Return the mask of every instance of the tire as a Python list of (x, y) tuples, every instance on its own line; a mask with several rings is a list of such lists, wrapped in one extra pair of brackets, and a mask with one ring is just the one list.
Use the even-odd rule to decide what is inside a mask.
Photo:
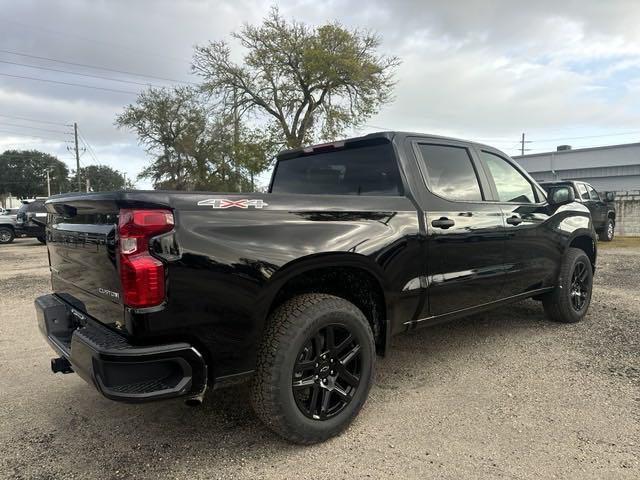
[(612, 241), (614, 237), (615, 223), (612, 218), (608, 218), (604, 228), (598, 235), (600, 241)]
[(37, 239), (41, 244), (46, 244), (46, 237), (40, 236), (38, 236)]
[(9, 227), (0, 227), (0, 244), (7, 244), (12, 243), (15, 237), (15, 233), (13, 229)]
[(251, 401), (256, 414), (270, 429), (291, 442), (301, 444), (311, 444), (323, 441), (338, 434), (346, 428), (359, 412), (367, 398), (374, 374), (375, 350), (373, 335), (368, 321), (358, 308), (342, 298), (324, 294), (304, 294), (290, 299), (276, 309), (269, 319), (262, 344), (259, 350), (257, 367), (251, 387)]
[(591, 261), (584, 251), (576, 248), (569, 248), (566, 256), (561, 267), (557, 285), (555, 290), (545, 295), (543, 302), (545, 313), (550, 320), (563, 323), (575, 323), (583, 319), (587, 312), (591, 300), (593, 277)]

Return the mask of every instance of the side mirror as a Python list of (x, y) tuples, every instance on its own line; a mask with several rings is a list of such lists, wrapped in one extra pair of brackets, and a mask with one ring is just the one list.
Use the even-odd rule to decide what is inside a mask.
[(604, 196), (605, 196), (605, 200), (608, 202), (613, 202), (615, 199), (615, 193), (613, 192), (606, 192)]
[(557, 187), (553, 187), (549, 190), (548, 195), (548, 201), (550, 205), (558, 206), (570, 203), (575, 201), (575, 194), (573, 188), (569, 186), (561, 186)]

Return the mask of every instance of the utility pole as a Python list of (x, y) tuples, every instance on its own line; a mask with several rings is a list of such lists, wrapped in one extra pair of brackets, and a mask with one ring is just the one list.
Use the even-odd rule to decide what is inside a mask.
[(525, 144), (530, 143), (531, 143), (531, 141), (525, 140), (525, 133), (522, 133), (521, 139), (520, 141), (521, 145), (520, 149), (521, 151), (521, 155), (524, 155), (526, 151), (529, 151), (530, 149), (525, 148)]
[(74, 122), (74, 130), (75, 150), (76, 162), (77, 174), (77, 178), (78, 192), (82, 191), (81, 185), (80, 170), (80, 158), (78, 140), (78, 131), (77, 122)]
[(123, 175), (124, 183), (123, 190), (126, 190), (127, 188), (126, 172), (124, 172)]
[(238, 191), (241, 192), (242, 190), (242, 185), (240, 175), (240, 169), (238, 156), (239, 138), (239, 118), (237, 104), (237, 96), (235, 87), (234, 86), (233, 95), (233, 149), (234, 161), (236, 173), (238, 184)]
[(47, 186), (48, 196), (49, 198), (51, 195), (50, 178), (50, 173), (49, 169), (46, 169)]
[(86, 191), (87, 193), (90, 192), (90, 180), (88, 177), (86, 180)]

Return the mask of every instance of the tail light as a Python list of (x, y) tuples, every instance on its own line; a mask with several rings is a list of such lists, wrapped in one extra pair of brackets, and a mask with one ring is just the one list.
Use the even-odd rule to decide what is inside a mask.
[(174, 219), (171, 211), (158, 209), (150, 210), (128, 209), (121, 209), (119, 215), (118, 231), (119, 235), (119, 252), (120, 274), (124, 304), (130, 307), (139, 308), (155, 306), (161, 304), (165, 298), (165, 272), (163, 262), (151, 255), (149, 251), (149, 240), (153, 237), (171, 231), (174, 226)]

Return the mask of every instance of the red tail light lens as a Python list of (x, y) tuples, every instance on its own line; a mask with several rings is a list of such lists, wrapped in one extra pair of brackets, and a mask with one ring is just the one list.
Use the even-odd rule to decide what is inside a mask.
[(133, 209), (121, 209), (119, 215), (119, 264), (124, 304), (134, 308), (142, 308), (160, 305), (165, 300), (165, 275), (164, 264), (158, 259), (152, 256), (149, 251), (149, 240), (153, 237), (172, 230), (174, 226), (174, 219), (171, 211), (158, 209), (151, 210)]

